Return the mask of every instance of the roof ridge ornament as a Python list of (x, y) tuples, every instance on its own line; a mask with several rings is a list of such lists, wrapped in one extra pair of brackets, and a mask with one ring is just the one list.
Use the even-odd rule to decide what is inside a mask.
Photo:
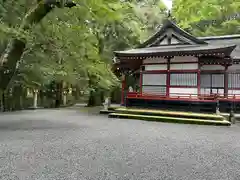
[(177, 22), (176, 23), (176, 18), (174, 18), (173, 14), (172, 16), (172, 12), (173, 11), (169, 10), (167, 12), (166, 20), (171, 22), (172, 23), (176, 24)]
[(167, 18), (171, 18), (172, 17), (171, 12), (171, 10), (168, 10), (168, 13)]

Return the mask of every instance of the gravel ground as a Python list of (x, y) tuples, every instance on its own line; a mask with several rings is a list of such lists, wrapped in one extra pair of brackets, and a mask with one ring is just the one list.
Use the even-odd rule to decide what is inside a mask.
[(45, 110), (25, 111), (12, 113), (0, 114), (0, 179), (3, 180), (76, 180), (96, 180), (100, 179), (105, 180), (113, 180), (117, 179), (122, 180), (188, 180), (240, 180), (240, 125), (237, 124), (230, 127), (222, 127), (176, 124), (149, 122), (133, 120), (129, 120), (109, 119), (105, 116), (100, 116), (92, 115), (72, 109), (64, 109), (62, 110)]

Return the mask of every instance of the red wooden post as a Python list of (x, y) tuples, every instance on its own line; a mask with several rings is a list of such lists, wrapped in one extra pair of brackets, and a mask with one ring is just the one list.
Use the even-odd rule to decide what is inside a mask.
[(143, 78), (142, 65), (140, 68), (140, 74), (139, 87), (139, 92), (142, 97), (142, 88)]
[(228, 97), (228, 74), (227, 69), (228, 71), (228, 66), (225, 66), (224, 79), (224, 96), (225, 98)]
[(124, 73), (122, 76), (122, 86), (121, 99), (121, 105), (124, 105), (125, 93), (126, 83), (126, 79)]
[(197, 77), (197, 84), (198, 92), (198, 96), (202, 95), (201, 94), (201, 68), (200, 64), (198, 64), (198, 68)]
[(167, 78), (166, 82), (167, 80), (166, 85), (166, 96), (169, 97), (170, 93), (170, 59), (168, 59), (167, 62)]

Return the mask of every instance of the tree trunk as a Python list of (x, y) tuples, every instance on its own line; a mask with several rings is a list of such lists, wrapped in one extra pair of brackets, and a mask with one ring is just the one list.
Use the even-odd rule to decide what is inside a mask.
[[(0, 59), (0, 70), (1, 78), (0, 76), (1, 85), (1, 89), (4, 90), (7, 88), (14, 74), (16, 69), (17, 63), (20, 59), (24, 51), (26, 44), (25, 40), (13, 39), (8, 43), (7, 47), (2, 55)], [(38, 23), (47, 13), (51, 11), (52, 7), (49, 6), (42, 3), (39, 3), (32, 12), (31, 10), (30, 13), (26, 15), (21, 26), (22, 29), (25, 30), (29, 29), (30, 26), (34, 23)]]
[(95, 91), (94, 90), (90, 91), (90, 92), (88, 100), (88, 104), (87, 105), (88, 107), (101, 106), (104, 101), (104, 97), (103, 96), (103, 100), (102, 102), (101, 95), (101, 91), (97, 90)]
[(89, 95), (88, 102), (87, 106), (90, 107), (92, 107), (96, 105), (96, 103), (93, 90), (91, 90)]
[[(5, 90), (8, 86), (14, 74), (16, 69), (17, 63), (20, 59), (24, 51), (26, 43), (25, 40), (14, 39), (9, 42), (9, 43), (5, 51), (2, 55), (0, 59), (0, 83), (1, 81), (0, 89)], [(59, 3), (55, 0), (51, 0), (53, 1), (47, 1), (47, 3), (45, 3), (39, 2), (35, 8), (30, 10), (28, 14), (25, 17), (20, 27), (21, 29), (26, 30), (30, 28), (33, 24), (37, 24), (55, 7), (52, 5), (57, 5), (55, 6), (60, 7)], [(75, 6), (75, 4), (71, 2), (68, 2), (63, 5), (66, 7), (71, 7)]]
[(7, 88), (15, 72), (17, 63), (20, 59), (23, 52), (25, 48), (25, 42), (24, 42), (20, 40), (14, 39), (15, 40), (11, 40), (2, 56), (1, 55), (0, 63), (1, 61), (0, 70), (0, 82), (1, 82), (0, 86), (3, 91)]
[(102, 89), (100, 93), (100, 98), (102, 104), (105, 100), (105, 94), (103, 90)]
[(56, 85), (56, 97), (55, 104), (55, 108), (59, 108), (62, 102), (62, 91), (63, 89), (62, 84), (62, 80), (61, 82), (57, 82)]
[(79, 100), (80, 98), (80, 89), (78, 85), (76, 85), (75, 89), (76, 87), (76, 90), (74, 96), (75, 96), (75, 100)]
[(5, 94), (5, 93), (6, 92), (2, 91), (2, 111), (4, 112), (6, 109)]
[(44, 102), (44, 98), (43, 91), (41, 90), (39, 90), (39, 94), (40, 104), (39, 102), (40, 106), (43, 106)]
[(8, 94), (8, 100), (10, 107), (10, 109), (15, 110), (20, 110), (24, 109), (23, 103), (24, 91), (23, 87), (21, 86), (17, 86), (15, 87), (10, 91), (9, 89)]

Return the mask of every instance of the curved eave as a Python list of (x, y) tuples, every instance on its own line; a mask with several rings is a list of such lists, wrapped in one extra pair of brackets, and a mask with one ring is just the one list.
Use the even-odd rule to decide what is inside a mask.
[(207, 55), (212, 54), (210, 55), (219, 54), (230, 55), (232, 51), (236, 48), (236, 45), (228, 46), (222, 46), (218, 47), (210, 46), (210, 48), (207, 44), (206, 46), (202, 46), (196, 47), (197, 46), (191, 47), (192, 46), (187, 47), (184, 49), (175, 48), (173, 49), (165, 49), (157, 48), (159, 49), (152, 48), (148, 48), (138, 49), (127, 51), (116, 51), (115, 54), (116, 57), (140, 57), (159, 56), (168, 56), (195, 55), (205, 54)]
[(124, 59), (121, 59), (120, 57), (119, 61), (113, 64), (112, 68), (115, 72), (118, 68), (123, 69), (133, 69), (131, 70), (135, 69), (135, 70), (140, 68), (141, 64), (142, 66), (142, 61), (138, 59), (138, 60), (129, 61), (128, 58)]
[(227, 40), (236, 39), (240, 39), (240, 34), (233, 34), (235, 35), (230, 35), (216, 36), (212, 36), (202, 37), (198, 37), (198, 39), (205, 40), (203, 41), (214, 40)]

